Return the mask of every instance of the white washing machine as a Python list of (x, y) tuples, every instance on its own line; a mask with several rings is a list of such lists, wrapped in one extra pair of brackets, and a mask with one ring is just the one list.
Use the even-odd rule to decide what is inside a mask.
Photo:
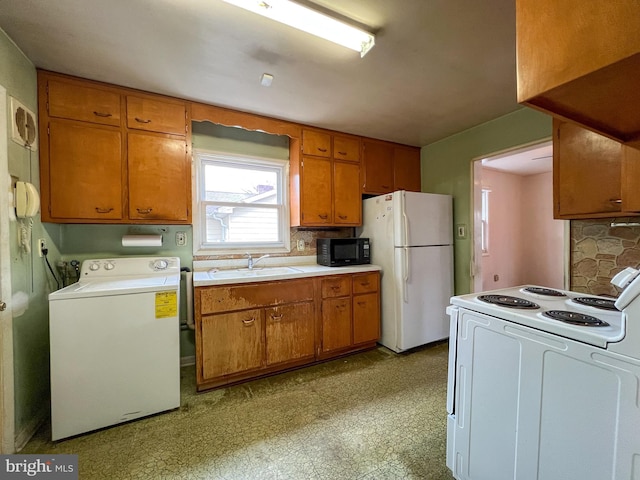
[(180, 262), (178, 257), (124, 257), (119, 258), (87, 260), (82, 263), (79, 282), (49, 294), (50, 325), (51, 412), (52, 440), (57, 440), (175, 408), (180, 407), (179, 298), (180, 276)]

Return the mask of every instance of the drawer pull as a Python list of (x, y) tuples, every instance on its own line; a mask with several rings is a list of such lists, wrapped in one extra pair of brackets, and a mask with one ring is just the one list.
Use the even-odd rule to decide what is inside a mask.
[(339, 218), (343, 220), (347, 219), (349, 217), (346, 215), (338, 215)]
[(242, 320), (243, 324), (246, 326), (252, 325), (255, 321), (255, 316), (254, 318), (248, 319), (246, 319)]
[(114, 210), (110, 207), (107, 208), (95, 207), (96, 212), (99, 213), (108, 213)]
[(99, 117), (107, 118), (112, 116), (112, 114), (110, 113), (106, 113), (102, 112), (94, 111), (93, 114)]
[(369, 286), (370, 284), (370, 282), (366, 281), (364, 282), (360, 282), (360, 285), (363, 287)]
[(387, 185), (382, 185), (382, 186), (384, 189), (388, 189), (390, 187)]
[(337, 153), (344, 156), (345, 155), (347, 155), (347, 152), (340, 151), (338, 152)]
[(318, 148), (319, 151), (325, 153), (323, 152), (327, 152), (327, 149), (322, 148)]
[(611, 203), (620, 204), (622, 203), (622, 200), (620, 199), (611, 199), (609, 200)]
[(135, 117), (135, 119), (138, 123), (147, 124), (151, 123), (151, 120), (149, 119), (145, 120), (137, 117)]
[(359, 301), (357, 302), (358, 306), (363, 307), (366, 305), (366, 302), (362, 301)]
[(332, 285), (331, 288), (332, 290), (337, 291), (341, 289), (342, 288), (338, 285)]
[(283, 316), (282, 314), (278, 315), (276, 315), (272, 314), (271, 316), (272, 320), (276, 321), (280, 321), (281, 320)]
[(152, 209), (153, 208), (136, 208), (137, 212), (140, 214), (147, 214), (151, 213)]
[(320, 214), (318, 215), (320, 219), (326, 220), (328, 218), (328, 214)]

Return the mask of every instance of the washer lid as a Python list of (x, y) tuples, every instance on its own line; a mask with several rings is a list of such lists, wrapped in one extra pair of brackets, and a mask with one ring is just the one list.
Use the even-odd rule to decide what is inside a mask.
[(74, 298), (129, 294), (171, 290), (175, 290), (179, 287), (180, 279), (179, 275), (168, 275), (164, 276), (131, 276), (97, 280), (93, 281), (89, 280), (82, 281), (68, 286), (62, 289), (52, 293), (48, 297), (50, 301)]

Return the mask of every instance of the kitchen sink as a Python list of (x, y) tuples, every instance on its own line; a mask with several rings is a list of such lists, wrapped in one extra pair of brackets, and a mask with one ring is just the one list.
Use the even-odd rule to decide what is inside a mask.
[(246, 268), (230, 270), (217, 270), (213, 269), (208, 271), (208, 274), (211, 279), (227, 279), (234, 278), (257, 277), (284, 275), (301, 272), (300, 270), (290, 267), (265, 267), (263, 268), (255, 268), (251, 270)]

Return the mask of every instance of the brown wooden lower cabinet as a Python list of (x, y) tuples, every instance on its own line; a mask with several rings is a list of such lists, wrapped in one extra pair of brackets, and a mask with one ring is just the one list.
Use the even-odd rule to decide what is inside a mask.
[(374, 347), (380, 335), (380, 320), (379, 271), (319, 277), (228, 285), (195, 287), (195, 313), (197, 389), (199, 391), (231, 384), (318, 362), (342, 355)]

